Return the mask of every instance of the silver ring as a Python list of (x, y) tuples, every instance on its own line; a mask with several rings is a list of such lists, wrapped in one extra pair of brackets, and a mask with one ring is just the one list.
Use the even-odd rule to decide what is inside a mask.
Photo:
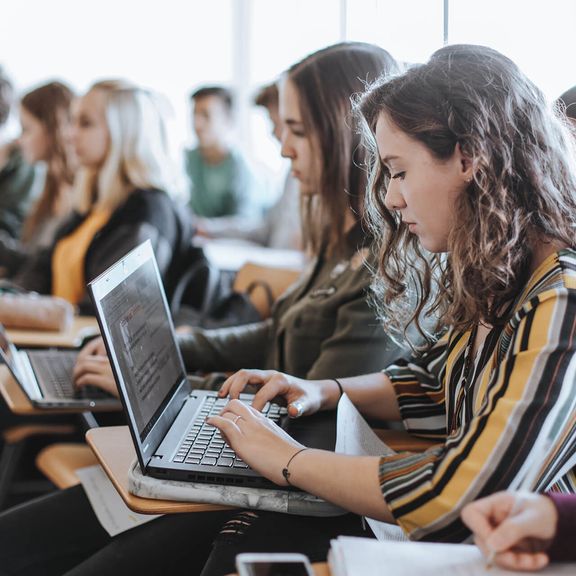
[(293, 417), (298, 418), (302, 416), (304, 412), (304, 407), (302, 403), (298, 401), (292, 403), (292, 406), (297, 410), (297, 414)]
[(242, 416), (240, 415), (235, 415), (237, 416), (233, 419), (233, 423), (236, 424), (237, 424), (238, 420), (242, 418)]

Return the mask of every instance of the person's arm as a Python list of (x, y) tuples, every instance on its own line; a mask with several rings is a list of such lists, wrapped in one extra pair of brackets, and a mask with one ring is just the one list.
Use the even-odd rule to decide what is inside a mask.
[[(509, 488), (515, 482), (526, 460), (540, 464), (537, 439), (541, 429), (533, 423), (544, 421), (556, 408), (562, 389), (574, 387), (568, 367), (576, 354), (576, 341), (566, 337), (576, 317), (576, 293), (565, 291), (551, 292), (540, 296), (540, 301), (530, 300), (510, 322), (513, 328), (506, 326), (507, 336), (505, 352), (498, 348), (471, 390), (457, 387), (459, 371), (447, 381), (445, 420), (448, 424), (448, 437), (444, 443), (421, 454), (403, 455), (382, 458), (379, 471), (383, 495), (398, 522), (413, 539), (441, 539), (445, 541), (462, 541), (468, 537), (468, 532), (461, 522), (459, 513), (468, 500)], [(410, 382), (396, 381), (395, 386), (405, 426), (412, 432), (419, 426), (416, 417), (420, 408), (420, 396), (412, 397)], [(447, 356), (454, 355), (460, 339), (454, 337)], [(448, 362), (445, 368), (447, 375), (459, 365)], [(561, 459), (550, 462), (551, 468), (560, 465)], [(398, 477), (403, 479), (399, 486)]]
[(570, 494), (548, 493), (547, 496), (551, 499), (555, 506), (558, 519), (557, 524), (556, 533), (548, 550), (549, 559), (553, 562), (576, 562), (576, 548), (574, 545), (574, 537), (576, 533), (576, 494)]
[[(220, 397), (228, 397), (236, 400), (249, 384), (258, 387), (252, 403), (254, 410), (261, 410), (265, 404), (277, 397), (283, 397), (288, 405), (289, 414), (294, 417), (309, 415), (321, 410), (332, 410), (336, 408), (341, 396), (340, 388), (334, 379), (311, 381), (298, 378), (272, 370), (241, 369), (224, 382), (219, 392)], [(393, 387), (388, 377), (381, 372), (347, 379), (338, 379), (343, 391), (363, 414), (370, 418), (381, 420), (399, 420), (400, 416)]]
[[(356, 513), (366, 515), (384, 521), (393, 522), (394, 520), (381, 496), (378, 483), (378, 457), (354, 457), (321, 450), (308, 449), (301, 451), (303, 447), (259, 412), (237, 400), (232, 400), (221, 415), (210, 418), (208, 422), (218, 427), (227, 439), (229, 443), (245, 462), (276, 483), (282, 485), (290, 484), (314, 494)], [(288, 474), (282, 474), (286, 467)]]
[(186, 367), (190, 371), (201, 370), (205, 372), (218, 371), (230, 371), (237, 370), (244, 366), (260, 367), (265, 365), (268, 346), (272, 336), (272, 323), (270, 319), (262, 322), (233, 327), (207, 330), (194, 327), (190, 333), (178, 335), (178, 341)]
[[(445, 421), (438, 424), (438, 414), (443, 408), (443, 388), (438, 373), (442, 368), (446, 351), (446, 338), (436, 344), (427, 354), (411, 362), (402, 360), (399, 364), (389, 366), (385, 373), (381, 372), (348, 378), (337, 378), (344, 390), (358, 410), (368, 418), (379, 420), (399, 420), (403, 417), (405, 427), (411, 432), (410, 425), (415, 424), (414, 433), (430, 438), (445, 438)], [(335, 409), (341, 393), (333, 378), (325, 378), (321, 380), (306, 380), (271, 370), (240, 370), (229, 378), (220, 389), (220, 395), (237, 398), (248, 384), (260, 387), (252, 405), (260, 410), (266, 402), (277, 396), (283, 396), (287, 402), (292, 415), (313, 413), (319, 410)], [(339, 357), (330, 355), (334, 364), (329, 373), (339, 370), (346, 361), (347, 347), (341, 344)], [(370, 363), (365, 357), (363, 362), (355, 362), (355, 366), (364, 366)], [(415, 390), (419, 390), (418, 404), (414, 407)], [(296, 402), (300, 405), (300, 411), (292, 406)], [(399, 393), (403, 401), (401, 405), (398, 401)], [(420, 379), (424, 384), (424, 391), (420, 386)], [(421, 410), (421, 406), (426, 406), (426, 410)], [(429, 419), (426, 414), (433, 414)]]

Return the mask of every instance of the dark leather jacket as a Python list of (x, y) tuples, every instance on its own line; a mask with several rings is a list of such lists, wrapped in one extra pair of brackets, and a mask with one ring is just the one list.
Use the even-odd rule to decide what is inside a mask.
[[(173, 272), (174, 263), (179, 252), (190, 242), (192, 231), (191, 225), (185, 220), (173, 201), (166, 193), (153, 189), (138, 189), (133, 191), (124, 203), (115, 210), (106, 225), (97, 232), (89, 246), (85, 259), (85, 276), (87, 283), (105, 270), (122, 256), (145, 240), (150, 238), (162, 277)], [(23, 288), (46, 294), (51, 293), (52, 279), (52, 260), (53, 246), (34, 255), (17, 276), (14, 281)], [(75, 212), (62, 226), (56, 234), (56, 243), (74, 231), (84, 220), (86, 216)], [(81, 312), (92, 313), (93, 309), (87, 293), (79, 305)]]

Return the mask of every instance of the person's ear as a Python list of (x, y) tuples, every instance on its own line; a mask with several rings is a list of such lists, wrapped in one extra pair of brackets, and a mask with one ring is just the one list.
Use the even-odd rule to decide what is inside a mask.
[(460, 143), (457, 143), (455, 150), (460, 166), (461, 174), (464, 181), (468, 183), (472, 182), (474, 174), (474, 170), (473, 165), (471, 158), (464, 153), (461, 148)]

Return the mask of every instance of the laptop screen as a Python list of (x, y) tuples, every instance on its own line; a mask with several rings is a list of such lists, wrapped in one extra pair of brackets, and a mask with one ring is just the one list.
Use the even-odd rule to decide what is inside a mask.
[(151, 245), (149, 240), (132, 251), (90, 284), (91, 292), (94, 299), (118, 384), (128, 404), (128, 414), (142, 442), (153, 427), (175, 390), (187, 376), (175, 338), (163, 288)]

